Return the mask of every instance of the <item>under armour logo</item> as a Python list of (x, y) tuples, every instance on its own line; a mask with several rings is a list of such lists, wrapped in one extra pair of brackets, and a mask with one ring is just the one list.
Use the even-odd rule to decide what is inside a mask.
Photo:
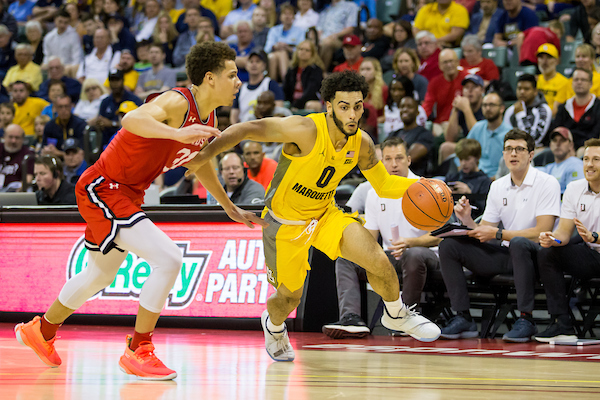
[(192, 123), (196, 121), (196, 117), (192, 116), (190, 116), (188, 120), (188, 122)]
[(117, 183), (109, 183), (109, 189), (119, 189), (119, 184)]

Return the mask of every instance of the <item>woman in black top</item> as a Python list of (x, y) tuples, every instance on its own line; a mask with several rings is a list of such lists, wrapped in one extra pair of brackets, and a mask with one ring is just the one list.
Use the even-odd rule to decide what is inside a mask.
[(310, 109), (318, 112), (322, 111), (322, 104), (318, 96), (323, 76), (323, 63), (318, 54), (315, 44), (309, 40), (305, 40), (299, 44), (293, 54), (291, 62), (291, 66), (288, 70), (283, 83), (283, 89), (285, 96), (285, 100), (291, 102), (291, 109)]

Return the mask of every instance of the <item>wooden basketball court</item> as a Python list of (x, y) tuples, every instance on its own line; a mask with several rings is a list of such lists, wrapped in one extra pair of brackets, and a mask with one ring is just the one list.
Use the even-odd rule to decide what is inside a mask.
[(156, 354), (170, 367), (178, 371), (178, 377), (172, 382), (140, 381), (119, 371), (118, 360), (124, 349), (124, 338), (131, 328), (66, 325), (60, 330), (57, 348), (64, 364), (57, 368), (48, 368), (27, 348), (20, 345), (13, 336), (13, 324), (0, 324), (0, 399), (42, 399), (46, 400), (83, 399), (163, 400), (170, 399), (433, 399), (596, 399), (600, 398), (600, 346), (556, 346), (541, 344), (506, 344), (499, 340), (483, 340), (441, 341), (425, 344), (406, 337), (379, 336), (353, 340), (333, 340), (322, 334), (293, 332), (289, 335), (296, 350), (296, 361), (292, 363), (274, 363), (265, 352), (262, 331), (237, 331), (158, 328), (155, 335)]

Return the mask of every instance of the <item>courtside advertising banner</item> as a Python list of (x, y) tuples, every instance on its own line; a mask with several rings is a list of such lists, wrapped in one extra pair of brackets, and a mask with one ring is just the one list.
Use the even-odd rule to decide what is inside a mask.
[[(158, 227), (162, 230), (175, 242), (182, 252), (183, 260), (179, 276), (166, 301), (162, 315), (194, 317), (259, 317), (266, 306), (266, 300), (275, 291), (268, 281), (268, 270), (265, 265), (261, 228), (249, 229), (245, 225), (234, 223), (157, 223)], [(13, 312), (43, 312), (51, 305), (66, 281), (86, 268), (89, 251), (85, 247), (83, 237), (85, 224), (8, 224), (0, 224), (0, 311)], [(88, 314), (136, 315), (138, 307), (138, 299), (144, 283), (151, 272), (151, 267), (145, 260), (130, 252), (120, 267), (112, 284), (92, 297), (75, 313)]]

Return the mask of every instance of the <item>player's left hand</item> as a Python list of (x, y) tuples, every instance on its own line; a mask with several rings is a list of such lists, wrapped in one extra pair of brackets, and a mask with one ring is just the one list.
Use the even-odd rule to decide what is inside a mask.
[(482, 243), (490, 240), (495, 239), (498, 228), (493, 226), (487, 225), (479, 225), (474, 229), (468, 232), (468, 236), (478, 239)]
[(253, 223), (261, 226), (262, 227), (267, 227), (269, 224), (261, 218), (257, 216), (254, 212), (246, 211), (234, 205), (229, 209), (225, 209), (226, 213), (231, 219), (237, 222), (243, 223), (250, 228), (254, 229), (255, 227)]

